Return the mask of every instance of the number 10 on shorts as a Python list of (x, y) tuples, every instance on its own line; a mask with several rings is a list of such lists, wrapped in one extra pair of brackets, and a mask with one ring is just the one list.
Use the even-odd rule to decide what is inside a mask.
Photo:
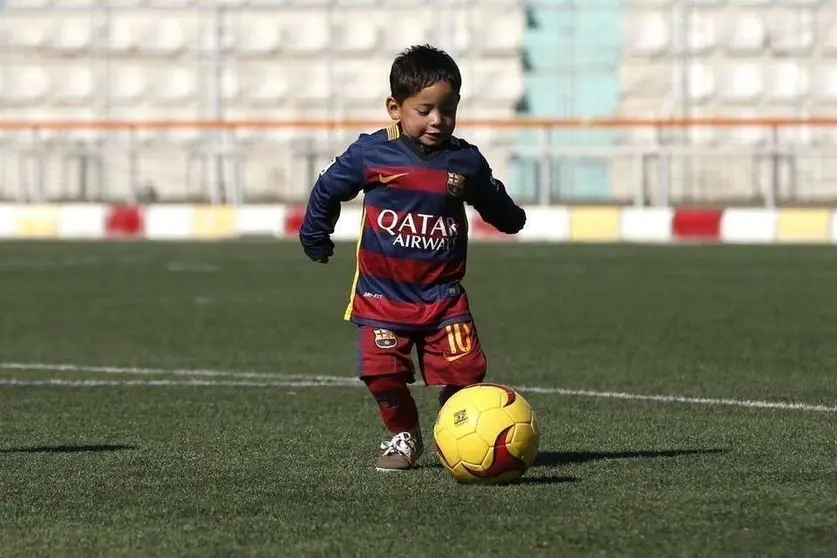
[(472, 344), (471, 325), (466, 323), (457, 323), (446, 326), (447, 337), (450, 352), (444, 355), (446, 361), (451, 362), (455, 361), (469, 354), (473, 348)]

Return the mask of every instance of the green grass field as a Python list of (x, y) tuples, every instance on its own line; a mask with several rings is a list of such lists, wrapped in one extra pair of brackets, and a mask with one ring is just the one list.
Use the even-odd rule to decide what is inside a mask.
[[(353, 246), (339, 244), (337, 258), (327, 266), (309, 263), (295, 244), (253, 242), (216, 244), (82, 243), (0, 243), (0, 556), (601, 556), (834, 556), (837, 551), (837, 411), (837, 259), (832, 247), (685, 247), (473, 245), (467, 285), (489, 361), (491, 380), (519, 386), (538, 412), (542, 435), (539, 460), (519, 484), (502, 487), (457, 486), (428, 452), (417, 470), (399, 475), (376, 473), (372, 467), (383, 432), (370, 396), (354, 381), (354, 328), (341, 320), (353, 266)], [(431, 436), (436, 391), (417, 385), (426, 435)], [(621, 394), (702, 398), (678, 402), (630, 399)], [(800, 408), (745, 406), (747, 402), (802, 403)]]

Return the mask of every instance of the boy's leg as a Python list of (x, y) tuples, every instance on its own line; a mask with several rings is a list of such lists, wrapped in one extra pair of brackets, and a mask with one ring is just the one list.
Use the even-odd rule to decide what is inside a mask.
[(358, 365), (361, 378), (377, 403), (380, 416), (386, 428), (394, 435), (392, 439), (381, 444), (381, 449), (385, 451), (376, 464), (376, 468), (387, 471), (405, 469), (411, 467), (422, 453), (423, 449), (417, 407), (407, 384), (414, 382), (414, 371), (411, 353), (414, 343), (413, 338), (386, 329), (361, 326), (358, 329)]
[(475, 325), (471, 320), (450, 325), (425, 337), (419, 347), (419, 353), (425, 384), (433, 386), (442, 386), (439, 396), (440, 408), (456, 392), (469, 385), (483, 382), (487, 368), (487, 360), (482, 348)]

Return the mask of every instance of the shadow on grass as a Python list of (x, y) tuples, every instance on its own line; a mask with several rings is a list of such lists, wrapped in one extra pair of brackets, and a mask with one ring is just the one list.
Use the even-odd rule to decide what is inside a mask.
[(137, 450), (137, 446), (121, 444), (100, 444), (98, 445), (47, 445), (24, 447), (0, 448), (0, 453), (88, 453), (107, 452), (129, 450)]
[(553, 476), (524, 476), (510, 484), (513, 485), (538, 485), (561, 484), (572, 484), (580, 482), (578, 478), (570, 476)]
[(534, 467), (554, 467), (576, 463), (583, 463), (593, 461), (617, 459), (649, 459), (695, 455), (705, 455), (727, 453), (724, 449), (714, 448), (710, 449), (686, 449), (664, 450), (653, 450), (610, 452), (597, 451), (569, 452), (541, 451), (536, 457)]

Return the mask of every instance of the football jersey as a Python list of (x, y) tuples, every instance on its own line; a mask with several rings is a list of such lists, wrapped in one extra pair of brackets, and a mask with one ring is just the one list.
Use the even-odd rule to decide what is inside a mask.
[(452, 323), (471, 319), (468, 298), (462, 283), (465, 276), (468, 245), (468, 225), (465, 204), (471, 205), (487, 223), (508, 234), (518, 233), (525, 221), (525, 212), (512, 201), (501, 181), (494, 178), (488, 163), (477, 148), (458, 138), (451, 138), (442, 146), (428, 149), (402, 133), (397, 124), (370, 134), (363, 134), (323, 171), (314, 185), (299, 233), (301, 240), (315, 241), (332, 234), (343, 204), (364, 192), (360, 234), (357, 245), (357, 267), (344, 319), (358, 324), (404, 331), (436, 330)]

